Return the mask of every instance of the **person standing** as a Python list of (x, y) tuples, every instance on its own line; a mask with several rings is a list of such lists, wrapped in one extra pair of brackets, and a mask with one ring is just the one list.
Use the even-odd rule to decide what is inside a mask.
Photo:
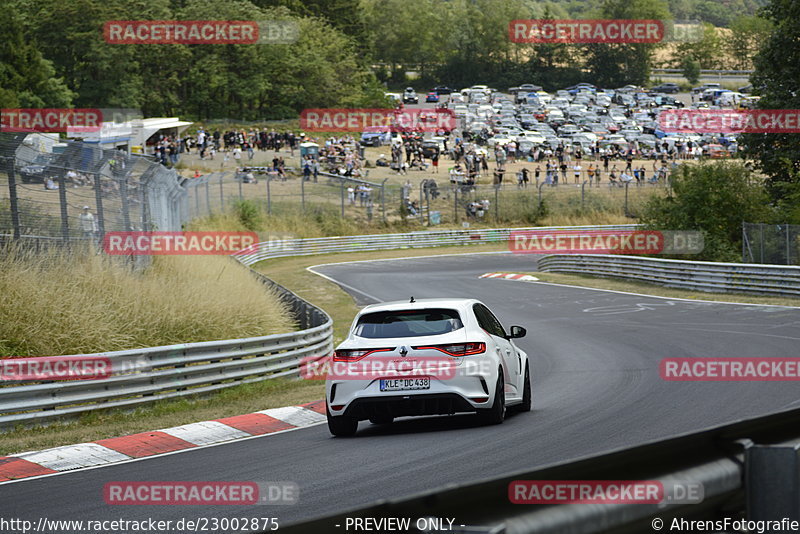
[(89, 206), (85, 205), (82, 212), (79, 217), (80, 223), (84, 238), (93, 238), (97, 230), (97, 225), (96, 220)]

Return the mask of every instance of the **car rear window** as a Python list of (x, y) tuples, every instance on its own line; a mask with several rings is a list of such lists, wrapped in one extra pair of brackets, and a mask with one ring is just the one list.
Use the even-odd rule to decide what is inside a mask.
[(400, 311), (389, 311), (369, 313), (360, 317), (354, 331), (354, 335), (365, 338), (388, 338), (439, 335), (448, 333), (464, 327), (457, 310), (441, 309), (431, 309)]

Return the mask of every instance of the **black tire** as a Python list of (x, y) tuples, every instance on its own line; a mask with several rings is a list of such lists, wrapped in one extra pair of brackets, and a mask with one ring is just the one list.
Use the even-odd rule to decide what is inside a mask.
[(523, 386), (523, 399), (521, 404), (517, 406), (517, 412), (527, 412), (531, 411), (532, 403), (532, 397), (531, 382), (529, 368), (528, 364), (526, 362), (525, 374)]
[(502, 370), (500, 370), (495, 392), (494, 401), (492, 408), (479, 411), (479, 416), (482, 420), (484, 424), (491, 425), (501, 424), (504, 421), (506, 412), (504, 386), (504, 380)]
[(355, 435), (358, 427), (358, 420), (352, 417), (344, 416), (332, 416), (326, 406), (326, 411), (328, 427), (331, 434), (338, 437), (350, 437)]
[(379, 415), (381, 416), (376, 416), (369, 418), (370, 423), (377, 425), (381, 425), (390, 424), (394, 421), (394, 417), (390, 415)]

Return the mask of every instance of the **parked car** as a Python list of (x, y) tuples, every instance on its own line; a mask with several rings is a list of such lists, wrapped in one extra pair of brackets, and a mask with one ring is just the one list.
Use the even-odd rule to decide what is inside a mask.
[(651, 89), (651, 91), (661, 93), (677, 93), (681, 90), (678, 84), (670, 82), (666, 82), (656, 86)]
[(696, 94), (701, 93), (708, 89), (720, 89), (722, 88), (720, 83), (714, 83), (708, 82), (710, 83), (705, 83), (699, 86), (692, 89), (692, 93)]
[(45, 179), (45, 172), (51, 161), (50, 156), (45, 154), (39, 154), (31, 163), (20, 168), (19, 169), (19, 174), (23, 183), (39, 182), (43, 183)]
[(456, 91), (453, 89), (446, 86), (438, 86), (433, 89), (433, 91), (438, 95), (449, 95)]
[(519, 86), (519, 90), (523, 92), (534, 92), (541, 91), (542, 87), (537, 85), (531, 84), (523, 84)]
[(363, 132), (359, 143), (364, 146), (370, 146), (379, 147), (383, 145), (387, 145), (391, 143), (391, 133), (388, 131), (375, 130)]

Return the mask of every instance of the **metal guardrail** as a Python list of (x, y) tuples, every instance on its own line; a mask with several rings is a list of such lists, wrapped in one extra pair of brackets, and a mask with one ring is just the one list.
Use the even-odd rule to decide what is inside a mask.
[(281, 257), (310, 255), (341, 252), (360, 252), (409, 248), (420, 248), (461, 245), (475, 245), (507, 242), (512, 231), (546, 230), (560, 231), (565, 230), (601, 229), (608, 230), (635, 230), (639, 225), (610, 225), (608, 226), (573, 226), (449, 230), (422, 231), (399, 234), (382, 234), (317, 238), (304, 238), (282, 241), (277, 246), (269, 242), (260, 243), (252, 247), (253, 251), (237, 256), (245, 265), (251, 265), (263, 260)]
[[(710, 74), (722, 76), (725, 75), (749, 75), (753, 73), (753, 70), (727, 70), (705, 69), (700, 70), (701, 75), (710, 75)], [(652, 69), (652, 74), (667, 73), (681, 73), (684, 71), (681, 69)]]
[(325, 312), (260, 274), (254, 273), (268, 286), (272, 288), (289, 308), (300, 331), (257, 337), (175, 345), (84, 355), (105, 358), (111, 361), (111, 377), (103, 379), (58, 382), (20, 383), (0, 388), (0, 427), (45, 422), (99, 409), (129, 407), (164, 399), (209, 392), (241, 384), (282, 377), (297, 376), (301, 360), (315, 360), (325, 356), (332, 351), (332, 320)]
[[(573, 461), (504, 475), (475, 483), (435, 488), (407, 498), (380, 501), (374, 504), (321, 518), (282, 527), (287, 532), (293, 534), (329, 531), (351, 518), (417, 518), (421, 517), (452, 518), (457, 522), (448, 532), (455, 534), (503, 534), (624, 533), (700, 531), (694, 528), (670, 529), (673, 520), (732, 521), (743, 518), (749, 521), (779, 521), (783, 518), (798, 519), (795, 488), (800, 487), (800, 446), (797, 429), (800, 418), (800, 410), (794, 409), (706, 429)], [(510, 484), (519, 481), (654, 481), (663, 484), (665, 498), (659, 503), (636, 502), (605, 504), (579, 502), (547, 505), (513, 504), (510, 498)], [(697, 499), (681, 499), (677, 492), (667, 491), (677, 486), (684, 488), (701, 488)], [(706, 531), (740, 532), (729, 524), (727, 528), (702, 528)], [(428, 532), (411, 528), (408, 532)], [(754, 524), (747, 531), (757, 531)]]
[(552, 272), (565, 272), (644, 281), (670, 287), (712, 292), (733, 292), (796, 297), (800, 295), (800, 267), (771, 265), (704, 262), (612, 255), (549, 255), (539, 259), (538, 264), (539, 271)]

